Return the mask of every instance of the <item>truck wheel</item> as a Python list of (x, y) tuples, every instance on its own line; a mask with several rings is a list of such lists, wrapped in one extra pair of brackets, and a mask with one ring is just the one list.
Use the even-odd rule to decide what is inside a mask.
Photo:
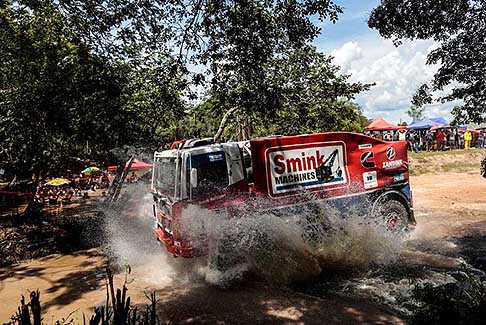
[(376, 204), (376, 210), (374, 211), (374, 215), (377, 221), (385, 227), (389, 231), (395, 233), (403, 233), (407, 231), (408, 227), (408, 212), (405, 206), (400, 202), (396, 200), (391, 199), (389, 200), (384, 200)]

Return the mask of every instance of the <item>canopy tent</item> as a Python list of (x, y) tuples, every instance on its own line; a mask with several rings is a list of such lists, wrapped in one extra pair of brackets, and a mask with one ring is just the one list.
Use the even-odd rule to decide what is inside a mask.
[(484, 128), (486, 128), (486, 124), (480, 124), (482, 125), (474, 124), (465, 124), (463, 125), (458, 125), (456, 126), (459, 132), (466, 132), (466, 130), (470, 130), (469, 131), (477, 134), (481, 132), (479, 131)]
[(397, 130), (402, 128), (402, 127), (392, 124), (388, 122), (381, 118), (377, 119), (374, 119), (372, 123), (364, 129), (370, 131), (378, 131)]
[(85, 168), (82, 172), (81, 170), (81, 174), (88, 174), (90, 175), (92, 173), (96, 173), (101, 171), (98, 167), (92, 166), (93, 167), (89, 167)]
[(429, 129), (432, 131), (434, 131), (442, 128), (445, 126), (442, 124), (437, 124), (433, 126)]
[(438, 117), (436, 118), (428, 118), (432, 121), (438, 124), (441, 124), (445, 126), (446, 125), (448, 125), (447, 119), (446, 121), (443, 117)]
[(67, 184), (71, 183), (71, 181), (67, 179), (63, 178), (54, 178), (46, 183), (45, 185), (50, 186), (58, 186), (67, 185)]
[[(146, 163), (137, 159), (134, 159), (132, 164), (130, 168), (130, 170), (147, 170), (152, 168), (152, 164)], [(109, 166), (107, 170), (112, 172), (117, 170), (118, 168), (118, 166)], [(129, 167), (128, 166), (128, 160), (126, 164), (125, 163), (125, 168)]]
[(425, 129), (429, 129), (433, 127), (434, 126), (441, 125), (439, 126), (444, 127), (448, 124), (446, 120), (442, 118), (423, 118), (425, 119), (417, 120), (413, 121), (409, 126), (408, 124), (408, 129), (415, 130)]

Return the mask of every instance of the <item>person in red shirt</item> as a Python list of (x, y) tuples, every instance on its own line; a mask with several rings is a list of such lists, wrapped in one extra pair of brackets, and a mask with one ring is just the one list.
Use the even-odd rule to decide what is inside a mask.
[(436, 134), (436, 139), (438, 146), (438, 151), (440, 151), (444, 150), (445, 144), (445, 133), (441, 130), (443, 129), (439, 129)]

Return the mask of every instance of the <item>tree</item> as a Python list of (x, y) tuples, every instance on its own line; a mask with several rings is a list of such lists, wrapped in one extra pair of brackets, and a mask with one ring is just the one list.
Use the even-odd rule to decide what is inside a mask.
[[(361, 131), (368, 121), (362, 114), (361, 108), (351, 102), (355, 94), (371, 86), (358, 83), (348, 83), (348, 75), (338, 75), (339, 67), (332, 65), (331, 58), (319, 52), (313, 47), (307, 47), (301, 50), (291, 51), (284, 56), (272, 59), (261, 71), (266, 88), (258, 91), (262, 97), (272, 98), (264, 109), (255, 105), (254, 109), (241, 111), (228, 125), (224, 135), (226, 139), (240, 140), (248, 138), (248, 132), (255, 136), (265, 136), (271, 134), (294, 135), (298, 134), (328, 131)], [(231, 104), (226, 97), (215, 95), (212, 99), (193, 110), (189, 114), (189, 121), (184, 123), (197, 131), (197, 135), (211, 136), (211, 132), (217, 129), (221, 118), (225, 112), (225, 108)], [(215, 118), (209, 120), (203, 116), (211, 116)]]
[(63, 1), (0, 1), (0, 159), (13, 168), (16, 175), (23, 178), (38, 177), (49, 172), (63, 169), (72, 157), (93, 159), (101, 163), (111, 158), (110, 151), (114, 148), (130, 145), (154, 147), (168, 141), (177, 131), (177, 120), (183, 117), (185, 106), (181, 96), (187, 84), (181, 70), (176, 68), (172, 56), (159, 52), (157, 64), (151, 64), (151, 59), (145, 59), (137, 49), (128, 60), (115, 59), (93, 49), (83, 33), (75, 31), (61, 8)]
[[(220, 119), (229, 108), (238, 107), (238, 113), (230, 123), (238, 138), (248, 137), (251, 130), (260, 135), (276, 132), (290, 134), (340, 129), (358, 130), (362, 116), (358, 107), (350, 102), (356, 94), (370, 86), (348, 82), (348, 76), (338, 74), (338, 67), (331, 65), (331, 58), (319, 52), (310, 44), (321, 31), (313, 22), (315, 18), (335, 21), (342, 9), (330, 0), (290, 1), (246, 1), (186, 0), (175, 1), (101, 0), (74, 1), (60, 0), (0, 0), (0, 158), (15, 168), (16, 175), (29, 178), (60, 169), (70, 157), (89, 158), (104, 162), (109, 159), (111, 149), (133, 145), (154, 148), (176, 138), (207, 133), (218, 127)], [(193, 108), (189, 107), (183, 98), (194, 98), (191, 85), (205, 85), (209, 101)], [(189, 65), (195, 65), (204, 71), (199, 73), (189, 73)]]
[(185, 116), (185, 110), (187, 106), (183, 99), (182, 95), (187, 84), (182, 75), (177, 74), (170, 71), (172, 64), (167, 64), (154, 67), (131, 68), (128, 76), (129, 80), (125, 89), (123, 96), (126, 109), (133, 118), (129, 123), (135, 137), (134, 144), (139, 147), (143, 147), (151, 151), (171, 142), (174, 138), (182, 135), (179, 123)]
[[(47, 4), (57, 8), (67, 22), (71, 32), (76, 34), (96, 54), (106, 58), (111, 62), (123, 62), (135, 70), (138, 65), (153, 68), (170, 66), (169, 75), (178, 81), (182, 77), (196, 86), (205, 85), (207, 98), (214, 98), (219, 104), (221, 114), (233, 107), (238, 107), (237, 118), (249, 127), (248, 123), (264, 115), (270, 118), (281, 108), (282, 94), (270, 76), (277, 60), (284, 61), (298, 56), (301, 64), (308, 65), (316, 59), (315, 50), (310, 44), (320, 32), (313, 19), (336, 21), (343, 9), (330, 0), (262, 1), (253, 0), (237, 1), (203, 0), (152, 1), (118, 0), (57, 1), (51, 0), (36, 1), (30, 0), (15, 1), (33, 8)], [(338, 80), (344, 98), (350, 98), (345, 81)], [(367, 88), (359, 84), (350, 84), (348, 88), (355, 93)], [(189, 98), (194, 98), (193, 87), (186, 87), (184, 93)], [(196, 65), (203, 72), (189, 73), (189, 67)], [(323, 57), (319, 63), (330, 65), (330, 60)], [(176, 86), (175, 91), (182, 94), (181, 88)], [(335, 94), (329, 93), (330, 99)]]
[[(321, 53), (312, 47), (304, 47), (303, 49), (292, 51), (283, 57), (275, 58), (267, 72), (267, 77), (275, 98), (279, 99), (274, 103), (274, 109), (258, 119), (273, 127), (269, 133), (278, 134), (293, 134), (329, 131), (361, 131), (360, 108), (350, 102), (356, 94), (371, 87), (360, 83), (348, 83), (349, 76), (337, 74), (340, 68), (331, 64), (332, 58)], [(268, 123), (269, 119), (274, 123)]]
[(382, 0), (378, 7), (373, 10), (368, 23), (370, 27), (378, 30), (383, 37), (393, 39), (397, 45), (404, 39), (432, 39), (440, 45), (428, 55), (427, 64), (441, 64), (430, 85), (421, 86), (413, 103), (420, 105), (432, 101), (431, 92), (442, 91), (448, 86), (453, 87), (451, 92), (437, 99), (444, 101), (461, 100), (465, 103), (453, 111), (454, 116), (468, 122), (482, 122), (486, 117), (486, 80), (484, 76), (486, 72), (486, 60), (483, 54), (485, 49), (486, 39), (486, 3), (481, 0), (445, 0), (441, 1), (431, 0), (416, 1), (412, 0)]
[(100, 161), (106, 161), (112, 148), (135, 142), (140, 128), (131, 121), (136, 121), (137, 112), (126, 108), (124, 92), (128, 83), (129, 67), (121, 63), (116, 65), (104, 58), (94, 54), (90, 50), (81, 40), (66, 27), (64, 17), (55, 6), (47, 4), (34, 8), (13, 6), (3, 6), (0, 10), (0, 155), (1, 159), (14, 169), (15, 174), (22, 178), (39, 178), (42, 174), (61, 169), (71, 157), (96, 159)]
[(417, 105), (411, 105), (409, 109), (407, 111), (407, 115), (415, 121), (415, 120), (419, 120), (423, 118), (424, 116), (424, 111), (425, 107), (415, 106)]

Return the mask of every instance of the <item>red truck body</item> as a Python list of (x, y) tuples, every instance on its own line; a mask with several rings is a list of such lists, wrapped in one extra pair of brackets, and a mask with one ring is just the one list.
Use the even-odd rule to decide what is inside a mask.
[[(179, 142), (179, 149), (174, 149), (155, 156), (154, 167), (160, 162), (166, 163), (170, 158), (180, 162), (176, 168), (174, 185), (176, 189), (173, 198), (163, 193), (156, 185), (158, 177), (165, 177), (154, 169), (153, 192), (155, 201), (154, 210), (157, 237), (174, 256), (190, 257), (204, 253), (184, 238), (180, 238), (177, 223), (183, 209), (189, 204), (196, 204), (208, 210), (223, 209), (233, 211), (240, 209), (271, 210), (283, 210), (294, 207), (311, 200), (329, 201), (345, 211), (358, 206), (363, 212), (363, 218), (377, 213), (378, 209), (384, 209), (386, 225), (393, 230), (400, 223), (404, 223), (407, 228), (415, 224), (409, 180), (407, 153), (407, 145), (405, 141), (385, 142), (360, 134), (343, 132), (334, 132), (294, 136), (279, 136), (256, 139), (245, 143), (209, 144), (186, 148)], [(202, 191), (197, 191), (205, 176), (215, 172), (217, 164), (221, 170), (226, 168), (226, 177), (222, 174), (211, 177), (223, 185)], [(390, 199), (394, 204), (383, 204)]]

